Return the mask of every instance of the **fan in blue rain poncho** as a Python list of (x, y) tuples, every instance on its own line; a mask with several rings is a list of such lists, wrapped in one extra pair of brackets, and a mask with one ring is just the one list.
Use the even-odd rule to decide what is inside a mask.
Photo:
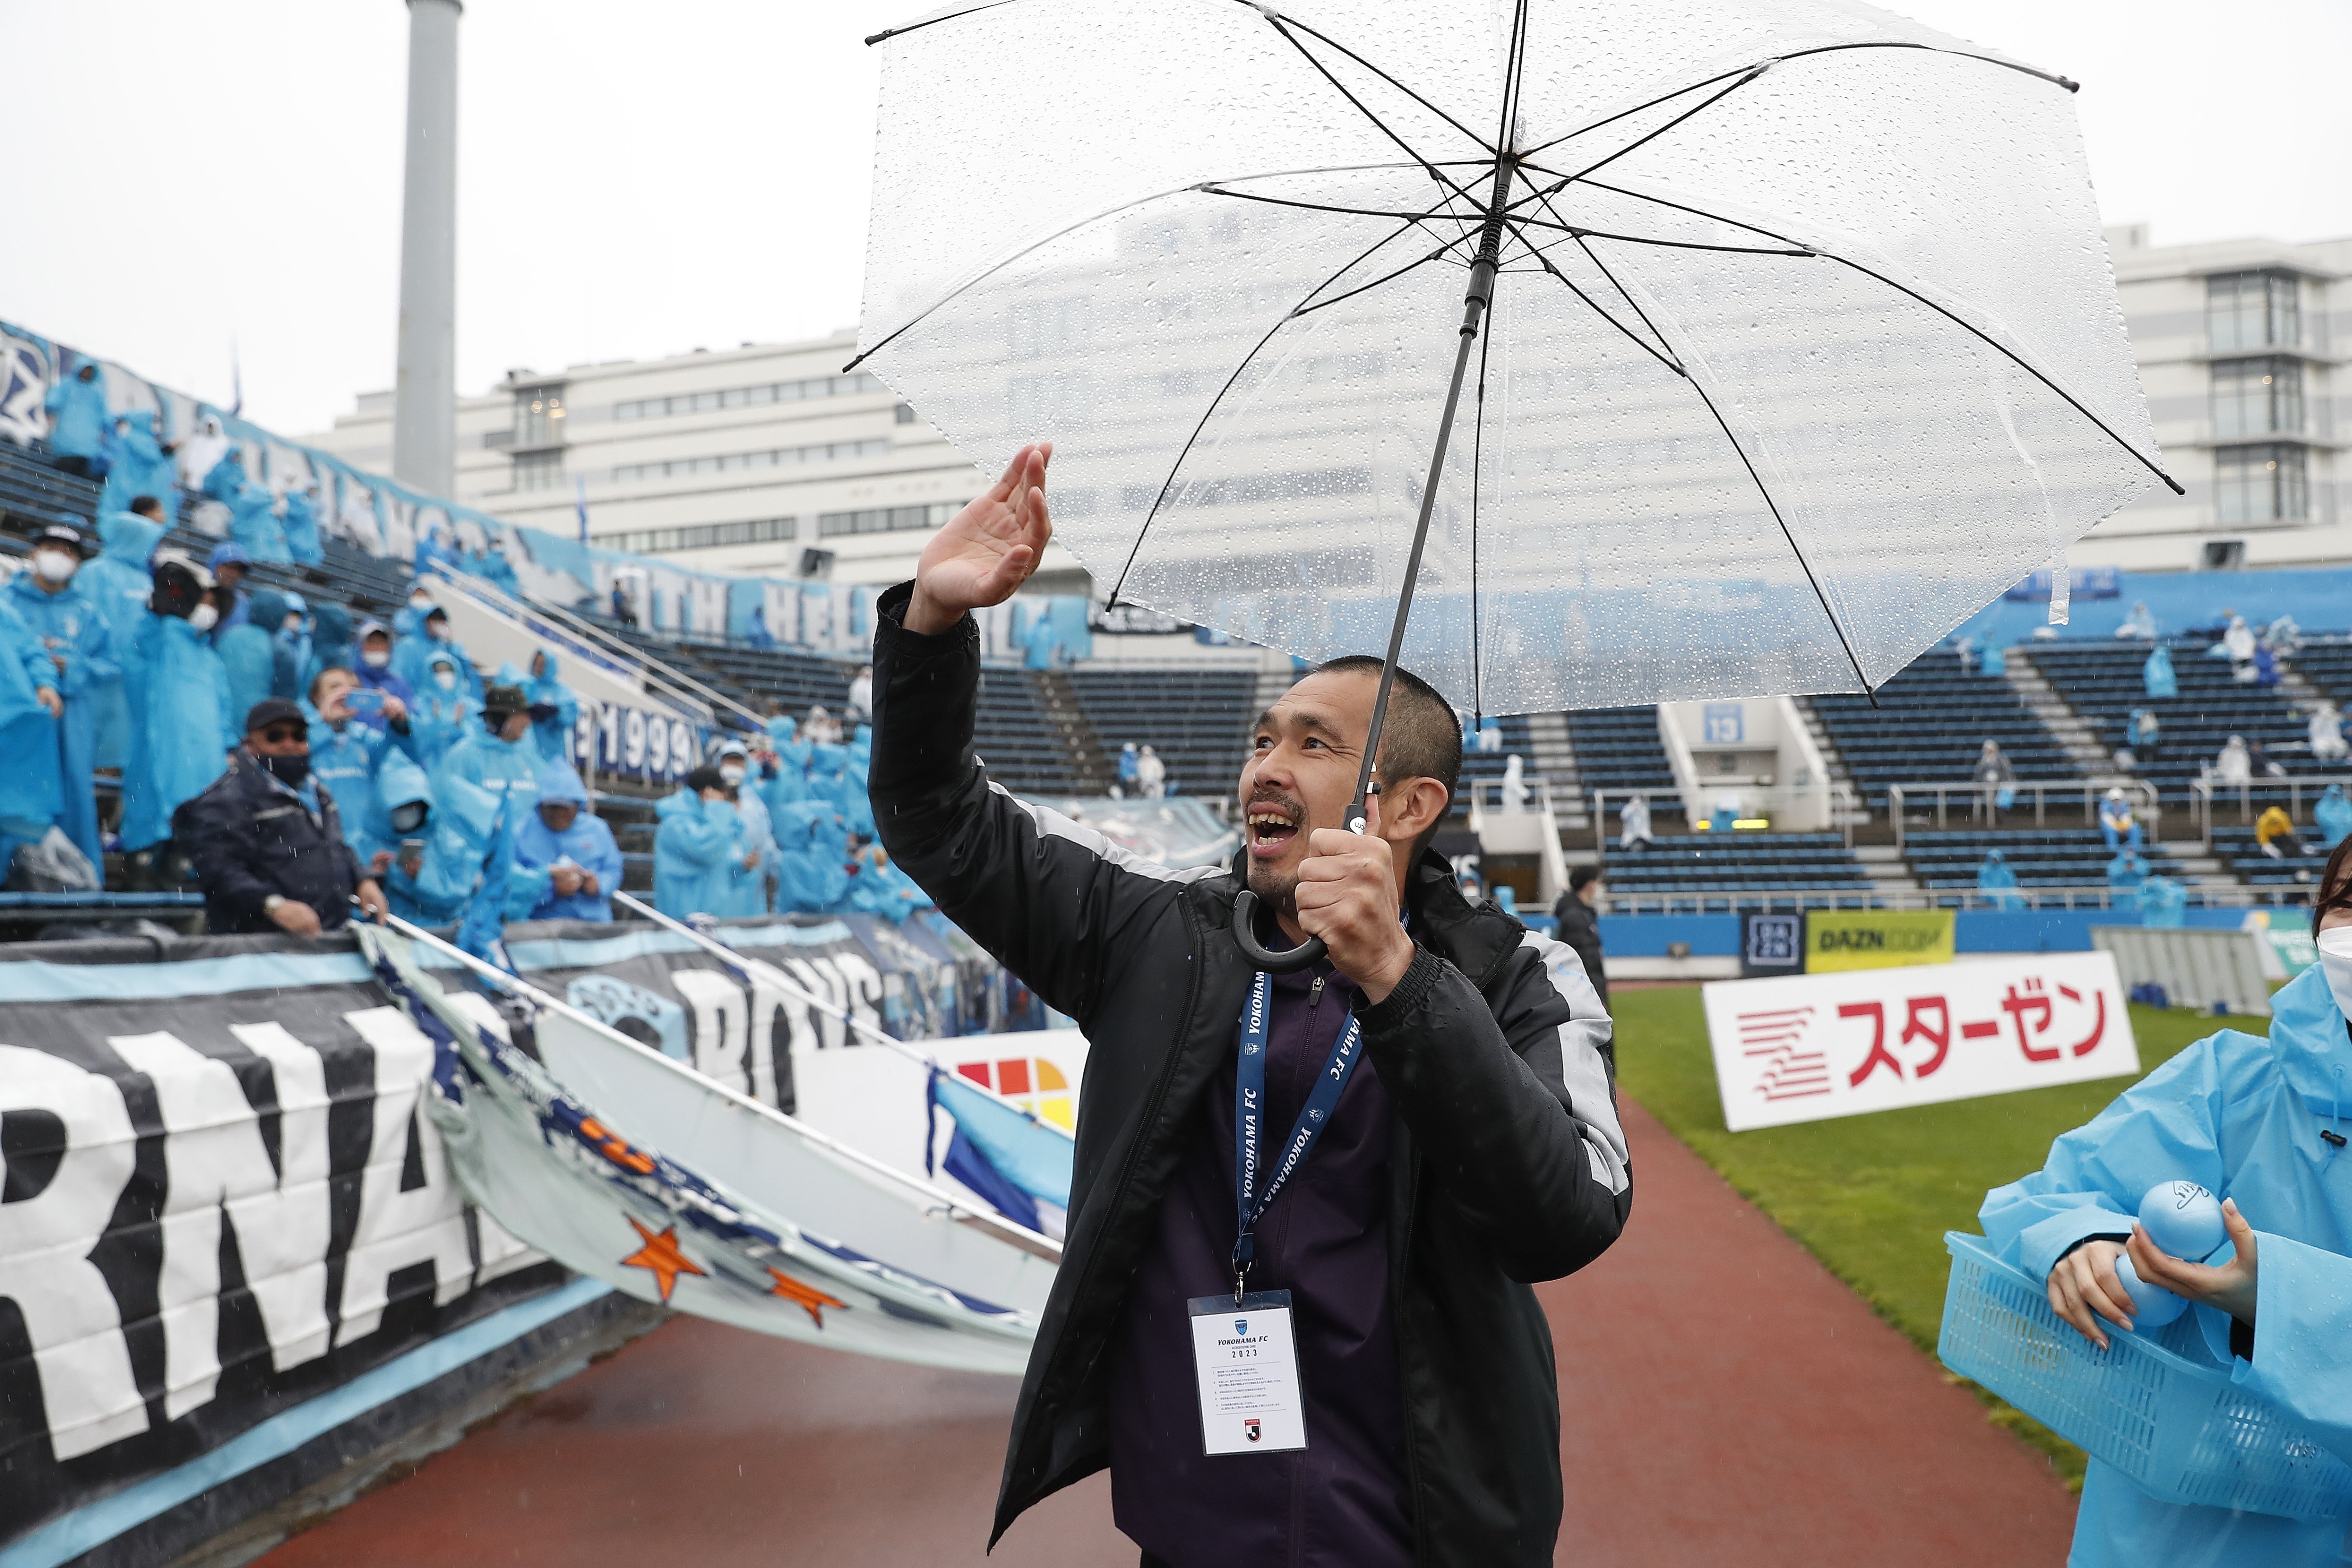
[(2330, 784), (2315, 805), (2312, 816), (2323, 847), (2332, 850), (2352, 836), (2352, 800), (2347, 800), (2341, 784)]
[[(2339, 1458), (2352, 1454), (2352, 1163), (2341, 1152), (2352, 1128), (2352, 1038), (2345, 1014), (2352, 1003), (2352, 879), (2342, 854), (2334, 858), (2321, 920), (2322, 959), (2275, 994), (2268, 1037), (2226, 1029), (2188, 1047), (2121, 1096), (2091, 1122), (2057, 1139), (2042, 1171), (1987, 1194), (1979, 1220), (2003, 1258), (2038, 1280), (2064, 1266), (2057, 1289), (2076, 1300), (2107, 1289), (2118, 1309), (2129, 1305), (2112, 1270), (2145, 1192), (2163, 1181), (2189, 1180), (2233, 1203), (2252, 1231), (2251, 1269), (2201, 1269), (2186, 1279), (2209, 1295), (2192, 1309), (2205, 1352), (2239, 1386), (2304, 1420)], [(2315, 1568), (2342, 1562), (2345, 1520), (2306, 1523), (2262, 1513), (2160, 1502), (2094, 1458), (2082, 1493), (2070, 1568)], [(2110, 1335), (2117, 1326), (2070, 1302), (2070, 1314)]]
[(579, 700), (570, 688), (557, 679), (557, 659), (542, 648), (533, 653), (528, 671), (509, 662), (502, 664), (497, 675), (498, 684), (516, 686), (522, 689), (530, 705), (534, 742), (542, 762), (568, 763), (570, 744), (579, 716)]
[(273, 695), (288, 700), (299, 700), (305, 688), (305, 679), (312, 656), (311, 614), (305, 599), (296, 592), (281, 590), (280, 595), (283, 615), (272, 629), (273, 657)]
[(887, 919), (895, 924), (903, 923), (910, 915), (936, 905), (934, 900), (894, 864), (877, 843), (859, 851), (855, 861), (855, 874), (850, 877), (846, 902), (850, 910)]
[[(423, 635), (402, 637), (394, 654), (393, 671), (414, 689), (427, 676), (431, 658), (444, 654), (454, 659), (460, 682), (467, 694), (480, 700), (486, 689), (482, 677), (462, 646), (452, 637), (447, 612), (434, 605), (415, 618)], [(503, 685), (520, 685), (502, 672), (498, 683)]]
[(124, 768), (121, 842), (127, 852), (146, 849), (171, 837), (173, 813), (201, 792), (226, 770), (227, 752), (243, 744), (243, 715), (234, 712), (226, 671), (209, 639), (218, 614), (206, 574), (184, 559), (165, 552), (157, 557), (150, 609), (142, 613), (123, 663), (132, 747)]
[(678, 920), (696, 913), (721, 916), (737, 902), (740, 882), (759, 873), (760, 868), (744, 864), (751, 851), (745, 844), (743, 823), (717, 768), (705, 765), (689, 773), (681, 790), (656, 803), (657, 827), (655, 845), (655, 907)]
[(230, 679), (233, 712), (248, 713), (254, 705), (275, 694), (278, 673), (279, 651), (272, 633), (286, 618), (284, 595), (276, 589), (257, 589), (247, 598), (247, 618), (236, 626), (215, 628), (213, 642)]
[(2020, 885), (2014, 869), (2008, 865), (2001, 850), (1995, 848), (1988, 851), (1979, 868), (1977, 879), (1978, 891), (1990, 896), (1994, 907), (2000, 909), (2022, 909), (2027, 901), (2015, 891)]
[(128, 510), (140, 496), (153, 497), (169, 507), (176, 499), (176, 466), (173, 458), (164, 452), (155, 433), (153, 413), (137, 409), (117, 418), (107, 447), (109, 465), (100, 508), (100, 516)]
[[(125, 511), (101, 517), (97, 529), (103, 549), (99, 556), (83, 566), (76, 580), (91, 596), (110, 626), (111, 655), (119, 669), (125, 667), (152, 586), (147, 563), (166, 530), (157, 503), (152, 516)], [(131, 750), (127, 682), (118, 681), (99, 689), (94, 705), (94, 766), (118, 770), (126, 765)]]
[(870, 840), (878, 837), (871, 805), (869, 785), (872, 743), (872, 726), (860, 724), (847, 746), (839, 795), (845, 825), (853, 835)]
[(241, 447), (233, 445), (204, 478), (205, 493), (226, 506), (230, 512), (229, 539), (254, 560), (283, 564), (292, 560), (276, 514), (276, 498), (267, 486), (255, 482), (244, 465)]
[(713, 761), (742, 823), (742, 847), (754, 859), (751, 874), (737, 880), (729, 892), (726, 908), (707, 911), (719, 916), (746, 916), (768, 913), (768, 881), (777, 859), (777, 847), (767, 805), (751, 775), (748, 745), (730, 738), (719, 743)]
[(2113, 900), (2117, 909), (2137, 909), (2139, 891), (2150, 874), (2149, 862), (2135, 849), (2126, 847), (2111, 858), (2105, 868), (2105, 879), (2114, 895)]
[(488, 550), (472, 563), (474, 574), (493, 584), (511, 597), (521, 598), (522, 593), (517, 574), (500, 542), (493, 540)]
[(351, 667), (364, 692), (373, 694), (354, 701), (353, 706), (363, 721), (379, 730), (384, 726), (383, 710), (388, 701), (395, 699), (403, 708), (414, 708), (415, 693), (411, 682), (399, 672), (392, 633), (378, 621), (363, 621), (357, 630), (357, 658)]
[(433, 846), (435, 796), (425, 768), (395, 750), (384, 756), (375, 781), (376, 821), (370, 826), (370, 837), (392, 847), (381, 862), (372, 858), (392, 914), (417, 924), (435, 927), (454, 923), (461, 915), (471, 887), (470, 879), (452, 888), (458, 881), (437, 863), (435, 873), (427, 874), (425, 862)]
[(354, 668), (357, 661), (352, 614), (343, 605), (324, 601), (313, 610), (310, 637), (310, 656), (300, 676), (304, 690), (318, 673), (328, 668)]
[(121, 679), (110, 626), (95, 594), (78, 580), (85, 544), (78, 530), (57, 524), (35, 536), (31, 570), (15, 575), (5, 589), (9, 603), (48, 654), (47, 681), (63, 699), (64, 712), (49, 751), (37, 764), (22, 753), (9, 753), (5, 765), (57, 768), (61, 784), (58, 825), (96, 868), (104, 865), (93, 781), (100, 697)]
[(2159, 643), (2143, 663), (2144, 695), (2152, 699), (2170, 699), (2178, 696), (2178, 681), (2169, 648)]
[(299, 485), (286, 490), (283, 502), (284, 510), (280, 524), (286, 547), (292, 561), (303, 565), (316, 565), (323, 560), (324, 554), (314, 496), (315, 486)]
[(522, 918), (612, 921), (611, 894), (620, 889), (625, 861), (609, 826), (590, 810), (587, 792), (576, 770), (561, 762), (541, 764), (537, 807), (516, 836), (510, 910), (520, 896), (530, 898)]
[(425, 681), (419, 687), (412, 712), (420, 762), (429, 770), (437, 766), (442, 758), (476, 727), (481, 706), (467, 691), (457, 671), (456, 657), (444, 648), (429, 658)]
[(500, 684), (486, 690), (480, 720), (440, 760), (432, 777), (438, 808), (445, 813), (450, 809), (450, 780), (460, 780), (499, 798), (518, 804), (517, 825), (537, 798), (539, 761), (530, 735), (527, 704), (520, 689)]
[[(55, 686), (54, 665), (33, 630), (7, 602), (7, 596), (0, 595), (0, 756), (44, 760), (59, 754), (59, 723), (51, 710), (61, 701)], [(62, 799), (62, 780), (56, 765), (0, 766), (0, 877), (5, 877), (17, 844), (39, 840), (58, 816)]]
[(368, 716), (350, 705), (358, 682), (351, 671), (329, 670), (314, 680), (303, 714), (310, 728), (311, 773), (326, 784), (337, 805), (346, 841), (364, 870), (379, 874), (386, 862), (377, 859), (396, 848), (396, 839), (385, 837), (385, 811), (376, 793), (376, 777), (389, 756), (396, 752), (415, 760), (414, 731), (404, 705), (394, 704), (383, 729), (363, 721)]
[(89, 476), (94, 460), (102, 456), (110, 426), (103, 370), (94, 362), (85, 362), (72, 375), (51, 385), (43, 404), (51, 419), (47, 443), (57, 467)]
[(783, 807), (772, 825), (780, 843), (775, 908), (780, 912), (826, 912), (838, 907), (849, 892), (847, 834), (830, 801), (814, 796)]

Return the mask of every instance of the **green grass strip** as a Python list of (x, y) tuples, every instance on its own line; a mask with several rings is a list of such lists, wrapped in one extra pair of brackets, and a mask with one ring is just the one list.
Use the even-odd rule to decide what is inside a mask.
[[(1619, 991), (1614, 995), (1621, 1087), (1927, 1354), (1935, 1353), (1948, 1270), (1944, 1232), (1978, 1230), (1976, 1215), (1987, 1190), (2040, 1168), (2055, 1136), (2084, 1123), (2136, 1079), (2122, 1078), (1738, 1133), (1725, 1127), (1697, 985)], [(2149, 1071), (2222, 1022), (2184, 1010), (2131, 1006), (2130, 1014), (2143, 1069)], [(2072, 1490), (2081, 1487), (2085, 1458), (2080, 1449), (1973, 1384), (1967, 1384), (1989, 1407), (1990, 1418), (2047, 1454)], [(2267, 1020), (2234, 1016), (2229, 1026), (2256, 1032)]]

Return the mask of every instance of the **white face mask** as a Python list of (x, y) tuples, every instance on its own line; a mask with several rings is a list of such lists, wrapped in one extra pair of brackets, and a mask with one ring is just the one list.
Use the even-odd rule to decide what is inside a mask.
[(426, 611), (431, 607), (432, 602), (428, 597), (420, 595), (412, 597), (408, 606), (421, 613)]
[(35, 553), (34, 560), (35, 572), (43, 581), (61, 584), (70, 580), (77, 571), (79, 563), (76, 558), (61, 551), (54, 550), (43, 550)]
[(730, 784), (740, 784), (746, 774), (746, 769), (740, 764), (730, 763), (722, 766), (719, 771), (721, 778)]
[(362, 661), (372, 668), (383, 668), (390, 663), (390, 654), (388, 650), (368, 649), (362, 653)]
[(219, 613), (216, 607), (208, 603), (203, 603), (194, 607), (187, 618), (191, 626), (198, 633), (207, 633), (215, 627), (219, 618)]
[(444, 668), (436, 670), (434, 676), (436, 686), (446, 691), (454, 689), (457, 683), (455, 671)]
[(2339, 1009), (2348, 1018), (2352, 1018), (2352, 927), (2341, 926), (2320, 932), (2316, 940), (2322, 963), (2330, 987)]

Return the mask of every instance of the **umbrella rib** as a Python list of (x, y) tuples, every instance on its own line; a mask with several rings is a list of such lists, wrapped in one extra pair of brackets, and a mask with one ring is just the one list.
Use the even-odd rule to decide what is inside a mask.
[(1625, 146), (1566, 177), (1563, 184), (1585, 177), (1596, 170), (1629, 154), (1695, 117), (1729, 95), (1764, 74), (1766, 67), (1758, 66), (1716, 93)]
[[(1595, 301), (1556, 268), (1548, 256), (1531, 247), (1531, 251), (1542, 264), (1544, 270), (1557, 279), (1596, 314), (1614, 327), (1631, 342), (1679, 376), (1687, 376), (1687, 373), (1681, 364), (1639, 336)], [(1664, 341), (1661, 335), (1659, 342), (1662, 345)]]
[(1417, 225), (1408, 221), (1343, 265), (1303, 296), (1300, 304), (1276, 322), (1234, 368), (1203, 412), (1164, 479), (1110, 593), (1106, 604), (1115, 605), (1150, 527), (1155, 521), (1181, 467), (1223, 400), (1263, 349), (1282, 328), (1298, 316), (1301, 308), (1329, 284)]
[(1875, 707), (1874, 694), (1838, 616), (1829, 603), (1805, 553), (1738, 438), (1696, 377), (1685, 376), (1685, 381), (1698, 395), (1746, 468), (1795, 556), (1852, 666), (1865, 695), (1870, 695)]
[(1869, 42), (1822, 46), (1769, 58), (1754, 67), (1738, 68), (1667, 92), (1542, 143), (1524, 155), (1528, 158), (1632, 115), (1748, 70), (1759, 72), (1780, 64), (1816, 55), (1869, 49), (1914, 49), (1981, 61), (2042, 79), (2074, 93), (2080, 85), (2065, 77), (1989, 55), (1909, 41), (1883, 40)]
[(1343, 85), (1324, 64), (1293, 37), (1279, 16), (1269, 11), (1262, 11), (1269, 24), (1337, 91), (1377, 129), (1430, 174), (1432, 177), (1445, 184), (1456, 194), (1468, 198), (1468, 192), (1442, 172), (1438, 165), (1409, 143)]
[(1340, 43), (1309, 25), (1286, 16), (1279, 16), (1250, 0), (1238, 1), (1257, 9), (1280, 29), (1282, 23), (1323, 42), (1382, 79), (1466, 136), (1491, 158), (1496, 149), (1435, 104), (1394, 77)]
[[(1570, 230), (1570, 237), (1611, 283), (1656, 340), (1655, 349), (1588, 297), (1559, 271), (1539, 247), (1530, 245), (1528, 248), (1545, 267), (1585, 303), (1679, 375), (1688, 374), (1677, 357), (1660, 351), (1669, 349), (1663, 333), (1587, 243), (1582, 235)], [(1544, 208), (1565, 226), (1565, 221), (1553, 205), (1549, 194), (1538, 195)]]
[(1454, 246), (1450, 243), (1425, 256), (1415, 259), (1391, 272), (1337, 296), (1310, 304), (1302, 304), (1292, 311), (1293, 319), (1338, 304), (1443, 258)]
[[(1853, 268), (1937, 311), (1988, 344), (2052, 390), (2178, 494), (2185, 494), (2185, 489), (2158, 464), (2150, 460), (2058, 383), (2003, 344), (1950, 310), (1903, 284), (1853, 260), (1830, 251), (1810, 248), (1801, 254), (1819, 256)], [(1595, 181), (1591, 183), (1598, 188), (1686, 213), (1794, 245), (1800, 242), (1761, 227), (1691, 206)], [(1602, 235), (1589, 230), (1599, 237), (1626, 237)]]

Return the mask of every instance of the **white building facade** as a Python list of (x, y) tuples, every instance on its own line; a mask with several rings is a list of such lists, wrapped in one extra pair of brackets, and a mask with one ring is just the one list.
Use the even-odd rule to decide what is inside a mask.
[[(877, 585), (908, 577), (929, 533), (988, 481), (873, 375), (841, 369), (856, 353), (854, 332), (808, 342), (575, 366), (552, 374), (517, 370), (491, 393), (459, 400), (457, 499), (517, 523), (572, 535), (584, 504), (591, 542), (717, 573), (813, 575)], [(2339, 414), (2336, 379), (2352, 337), (2352, 239), (2298, 245), (2252, 239), (2155, 248), (2142, 226), (2108, 231), (2118, 290), (2167, 468), (2188, 488), (2183, 497), (2158, 488), (2101, 525), (2072, 552), (2072, 562), (2159, 572), (2352, 562), (2352, 503), (2342, 456), (2352, 407)], [(392, 393), (369, 393), (327, 433), (304, 439), (369, 471), (390, 471)], [(1084, 569), (1057, 544), (1033, 586), (1044, 592), (1087, 592)]]
[(2352, 385), (2339, 385), (2352, 327), (2352, 239), (2294, 245), (2253, 238), (2163, 247), (2149, 247), (2144, 225), (2107, 231), (2118, 289), (2166, 468), (2187, 488), (2183, 497), (2158, 488), (2104, 523), (2071, 552), (2072, 563), (2166, 572), (2291, 566), (2352, 562), (2352, 518), (2343, 455), (2352, 408), (2339, 402)]
[[(840, 369), (856, 352), (852, 332), (815, 341), (570, 367), (556, 374), (517, 370), (491, 393), (459, 399), (456, 500), (519, 524), (576, 537), (584, 506), (590, 543), (674, 560), (678, 565), (723, 574), (826, 576), (846, 583), (885, 584), (908, 577), (929, 534), (988, 482), (873, 375)], [(328, 432), (302, 439), (371, 472), (389, 471), (393, 394), (369, 393)], [(1047, 552), (1037, 592), (1085, 591), (1084, 572), (1057, 546)]]

